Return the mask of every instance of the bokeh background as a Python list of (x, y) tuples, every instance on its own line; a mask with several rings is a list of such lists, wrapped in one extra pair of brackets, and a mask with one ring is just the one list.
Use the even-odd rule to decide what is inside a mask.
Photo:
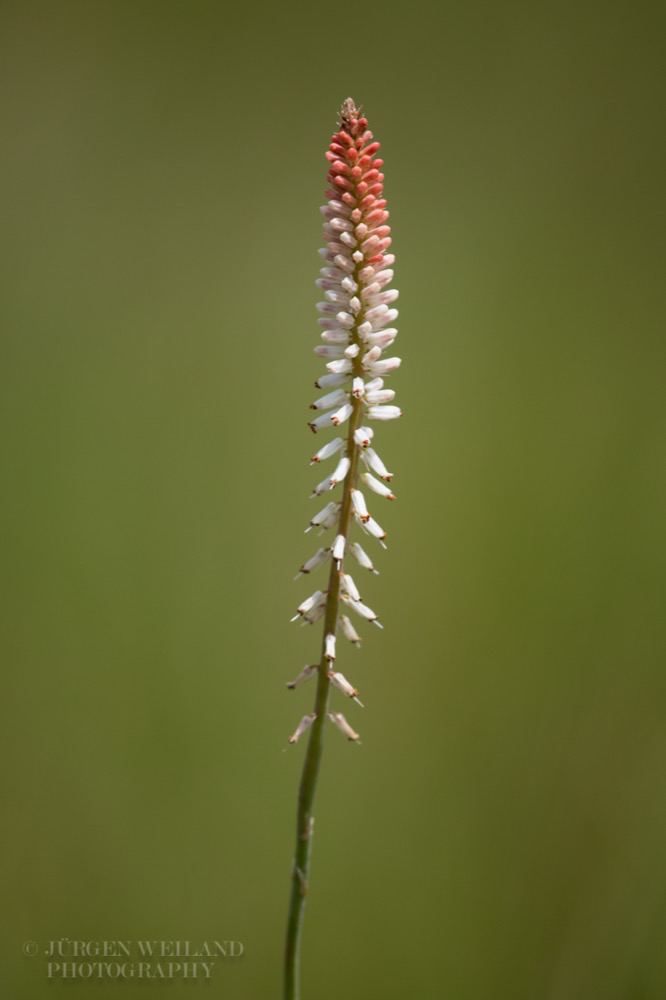
[[(378, 430), (378, 449), (394, 472), (398, 502), (379, 509), (391, 543), (363, 592), (387, 626), (339, 661), (361, 690), (366, 708), (345, 708), (363, 738), (361, 748), (327, 734), (303, 950), (304, 999), (535, 1000), (662, 1000), (666, 993), (666, 933), (664, 394), (663, 20), (656, 4), (411, 3), (382, 6), (79, 3), (37, 4), (2, 4), (0, 87), (2, 106), (2, 662), (2, 973), (6, 997), (216, 995), (232, 1000), (278, 997), (301, 745), (282, 751), (314, 692), (283, 685), (316, 655), (321, 637), (288, 622), (309, 583), (291, 578), (317, 542), (302, 532), (312, 512), (308, 406), (320, 365), (313, 355), (326, 144), (345, 96), (362, 103), (382, 144), (401, 298), (399, 396), (404, 419)], [(218, 964), (211, 983), (47, 982), (44, 956), (24, 957), (22, 945), (58, 939), (239, 939), (244, 957)]]

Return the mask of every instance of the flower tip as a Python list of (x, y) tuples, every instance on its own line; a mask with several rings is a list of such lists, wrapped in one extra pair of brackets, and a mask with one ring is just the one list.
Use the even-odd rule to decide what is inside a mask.
[(349, 97), (343, 101), (339, 115), (339, 127), (347, 131), (351, 129), (352, 125), (358, 123), (362, 108), (357, 108), (353, 99)]

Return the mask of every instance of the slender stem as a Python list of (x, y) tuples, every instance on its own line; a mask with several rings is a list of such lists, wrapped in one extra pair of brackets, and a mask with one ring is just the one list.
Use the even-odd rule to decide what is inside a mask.
[[(284, 1000), (299, 1000), (299, 954), (302, 925), (308, 882), (314, 818), (312, 811), (323, 747), (323, 729), (327, 714), (330, 685), (329, 662), (325, 657), (325, 642), (327, 634), (336, 634), (338, 619), (340, 587), (340, 571), (332, 558), (328, 587), (321, 658), (318, 667), (317, 687), (314, 707), (315, 719), (310, 727), (310, 733), (305, 755), (298, 796), (296, 842), (288, 916), (285, 961)], [(350, 467), (343, 483), (343, 494), (337, 532), (347, 540), (350, 526), (352, 509), (352, 491), (355, 487), (360, 450), (353, 436), (361, 423), (362, 401), (351, 396), (352, 412), (350, 417), (346, 453), (350, 460)], [(349, 340), (363, 348), (357, 331), (364, 318), (364, 309), (357, 315)], [(363, 375), (360, 352), (354, 360), (351, 378)], [(356, 265), (353, 276), (357, 283), (360, 266)]]

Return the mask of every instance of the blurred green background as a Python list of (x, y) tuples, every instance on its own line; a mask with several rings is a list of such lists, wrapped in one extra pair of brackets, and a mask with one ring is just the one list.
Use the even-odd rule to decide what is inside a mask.
[[(663, 58), (660, 8), (642, 4), (416, 4), (366, 7), (116, 3), (3, 3), (1, 39), (3, 254), (1, 405), (3, 431), (2, 966), (6, 997), (190, 995), (200, 989), (233, 1000), (278, 997), (301, 746), (281, 751), (315, 692), (283, 686), (319, 649), (320, 635), (288, 624), (295, 606), (312, 588), (291, 578), (317, 542), (302, 531), (313, 511), (308, 410), (321, 364), (313, 357), (325, 148), (344, 97), (363, 103), (383, 150), (401, 299), (399, 396), (404, 420), (378, 428), (378, 449), (395, 475), (398, 503), (378, 508), (390, 542), (363, 594), (387, 626), (339, 659), (367, 706), (344, 708), (364, 740), (360, 748), (327, 733), (304, 942), (304, 1000), (355, 998), (442, 1000), (662, 1000), (666, 993), (665, 627)], [(44, 956), (24, 957), (22, 945), (58, 939), (239, 939), (244, 957), (219, 963), (211, 983), (47, 982)]]

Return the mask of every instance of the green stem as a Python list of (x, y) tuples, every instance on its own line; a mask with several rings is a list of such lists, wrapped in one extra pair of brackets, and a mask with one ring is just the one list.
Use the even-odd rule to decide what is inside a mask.
[[(324, 655), (326, 636), (337, 632), (340, 588), (340, 571), (332, 558), (329, 580), (321, 657), (318, 667), (317, 687), (314, 707), (315, 719), (311, 725), (304, 761), (298, 796), (296, 839), (288, 917), (285, 959), (284, 1000), (300, 1000), (299, 975), (299, 955), (302, 924), (308, 884), (314, 818), (312, 812), (323, 747), (323, 729), (327, 714), (330, 685), (328, 673), (330, 666)], [(347, 444), (347, 455), (350, 460), (350, 467), (343, 483), (343, 495), (337, 532), (347, 540), (350, 526), (352, 509), (352, 491), (355, 487), (360, 450), (354, 439), (354, 434), (360, 425), (362, 413), (362, 401), (351, 396), (353, 410), (350, 417)], [(351, 378), (363, 375), (361, 360), (363, 348), (357, 333), (358, 326), (364, 321), (361, 310), (350, 333), (350, 342), (359, 344), (361, 351), (354, 360)], [(358, 265), (354, 270), (354, 279), (358, 282)]]

